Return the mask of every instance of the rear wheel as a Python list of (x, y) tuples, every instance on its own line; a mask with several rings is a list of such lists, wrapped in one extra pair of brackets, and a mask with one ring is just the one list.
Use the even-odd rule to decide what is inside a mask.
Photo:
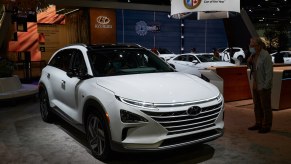
[(86, 134), (87, 140), (93, 156), (97, 158), (97, 159), (104, 160), (108, 159), (109, 155), (111, 152), (109, 141), (109, 134), (107, 122), (105, 118), (102, 114), (98, 112), (99, 113), (95, 112), (97, 113), (92, 113), (88, 114), (87, 118), (86, 129)]
[(46, 89), (42, 89), (40, 92), (40, 110), (41, 116), (43, 121), (48, 122), (52, 122), (53, 120), (53, 114), (49, 105), (49, 100), (48, 95)]

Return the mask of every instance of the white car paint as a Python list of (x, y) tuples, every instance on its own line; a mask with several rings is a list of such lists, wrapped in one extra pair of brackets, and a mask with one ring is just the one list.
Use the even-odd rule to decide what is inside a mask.
[(232, 59), (235, 60), (239, 60), (240, 62), (241, 63), (243, 59), (245, 59), (246, 56), (243, 49), (239, 47), (233, 47), (231, 48), (227, 48), (221, 49), (223, 48), (218, 49), (220, 50), (220, 54), (219, 52), (221, 59), (222, 57), (222, 60), (230, 62), (231, 58), (230, 54), (231, 50), (233, 51), (233, 55)]
[[(282, 56), (284, 60), (284, 64), (291, 64), (291, 51), (280, 51), (279, 55), (281, 55)], [(272, 60), (274, 64), (275, 55), (278, 53), (277, 52), (269, 54), (272, 56)]]
[(223, 61), (219, 61), (219, 59), (215, 60), (213, 54), (209, 53), (188, 53), (180, 55), (179, 55), (167, 61), (169, 63), (174, 65), (177, 71), (188, 73), (189, 72), (185, 72), (185, 69), (191, 69), (195, 71), (196, 72), (202, 69), (206, 69), (210, 67), (232, 66), (236, 66), (234, 64), (227, 62)]
[[(223, 135), (224, 123), (223, 119), (224, 103), (223, 97), (215, 86), (195, 76), (175, 71), (159, 58), (142, 47), (134, 45), (129, 46), (127, 45), (120, 46), (108, 45), (97, 47), (88, 47), (85, 45), (71, 45), (61, 49), (54, 54), (48, 64), (42, 71), (41, 77), (39, 82), (41, 114), (43, 120), (48, 122), (48, 118), (44, 110), (47, 110), (52, 118), (51, 110), (62, 116), (71, 124), (87, 134), (85, 135), (91, 135), (90, 131), (84, 130), (92, 125), (86, 125), (85, 121), (90, 119), (90, 115), (86, 115), (87, 111), (102, 113), (95, 115), (97, 121), (107, 117), (107, 121), (101, 122), (101, 125), (108, 126), (108, 132), (103, 129), (96, 129), (96, 135), (103, 135), (111, 137), (98, 136), (111, 144), (103, 144), (96, 147), (88, 141), (90, 147), (98, 148), (105, 146), (107, 151), (112, 150), (120, 151), (137, 150), (143, 150), (147, 151), (168, 149), (198, 143), (204, 142), (215, 139)], [(102, 69), (107, 69), (107, 65), (104, 59), (108, 59), (109, 65), (114, 66), (115, 59), (113, 55), (119, 59), (130, 60), (127, 54), (133, 55), (136, 59), (140, 59), (139, 64), (144, 63), (133, 68), (130, 67), (122, 68), (114, 74), (103, 73)], [(100, 159), (110, 158), (110, 154), (93, 155)], [(196, 139), (189, 139), (189, 136), (199, 135), (200, 137)], [(66, 57), (71, 56), (70, 60), (63, 60), (62, 56)], [(172, 140), (181, 139), (173, 144)], [(70, 63), (70, 66), (62, 66), (66, 63)], [(92, 108), (89, 104), (98, 104)], [(46, 103), (49, 108), (45, 108)], [(45, 96), (47, 91), (47, 100)]]
[[(214, 97), (217, 95), (216, 88), (211, 87), (206, 83), (198, 77), (185, 74), (182, 74), (178, 72), (174, 72), (172, 73), (143, 74), (139, 74), (132, 76), (117, 76), (105, 77), (98, 80), (98, 84), (108, 89), (113, 91), (117, 95), (131, 99), (136, 99), (138, 94), (138, 100), (147, 102), (160, 103), (165, 103), (184, 102), (202, 99), (206, 99), (210, 97)], [(184, 92), (187, 90), (194, 90), (201, 93), (199, 95), (195, 92)], [(128, 88), (130, 85), (133, 90), (132, 92), (128, 92)], [(154, 83), (157, 86), (153, 87)], [(182, 96), (176, 96), (180, 94)], [(195, 85), (192, 84), (195, 83)]]

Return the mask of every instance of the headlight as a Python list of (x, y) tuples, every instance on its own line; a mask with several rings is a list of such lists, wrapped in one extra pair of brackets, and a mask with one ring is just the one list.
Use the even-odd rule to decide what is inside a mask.
[(220, 94), (216, 97), (217, 101), (220, 101), (218, 102), (222, 101), (223, 97), (221, 93), (218, 93)]
[(122, 122), (127, 123), (137, 123), (144, 122), (148, 122), (148, 120), (143, 117), (128, 111), (121, 109), (120, 112), (120, 117)]
[(145, 108), (149, 108), (154, 109), (156, 108), (154, 104), (154, 103), (145, 102), (133, 100), (124, 98), (117, 96), (115, 96), (117, 100), (118, 100), (126, 104), (133, 106)]

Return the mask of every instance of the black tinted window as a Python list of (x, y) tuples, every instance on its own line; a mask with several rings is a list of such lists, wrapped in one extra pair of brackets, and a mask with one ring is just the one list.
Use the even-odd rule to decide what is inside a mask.
[(59, 52), (58, 52), (52, 59), (48, 65), (58, 68), (67, 72), (69, 69), (72, 56), (72, 51), (70, 50), (63, 50)]
[(87, 68), (84, 57), (81, 51), (77, 49), (73, 49), (72, 52), (72, 53), (74, 56), (74, 60), (72, 64), (72, 68), (75, 69), (80, 69), (78, 70), (84, 73), (87, 72)]
[(181, 55), (177, 57), (173, 60), (184, 61), (188, 61), (187, 56), (185, 55)]
[(166, 72), (173, 71), (168, 65), (153, 53), (143, 49), (103, 49), (105, 50), (92, 51), (88, 52), (90, 61), (93, 68), (94, 73), (98, 76), (106, 76), (123, 75), (130, 74), (147, 73), (162, 72)]

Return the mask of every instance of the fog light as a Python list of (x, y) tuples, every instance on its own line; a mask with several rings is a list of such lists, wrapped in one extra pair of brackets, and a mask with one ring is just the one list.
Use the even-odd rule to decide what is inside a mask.
[(144, 122), (148, 122), (148, 120), (143, 117), (128, 111), (121, 109), (120, 112), (121, 121), (125, 123), (137, 123)]

